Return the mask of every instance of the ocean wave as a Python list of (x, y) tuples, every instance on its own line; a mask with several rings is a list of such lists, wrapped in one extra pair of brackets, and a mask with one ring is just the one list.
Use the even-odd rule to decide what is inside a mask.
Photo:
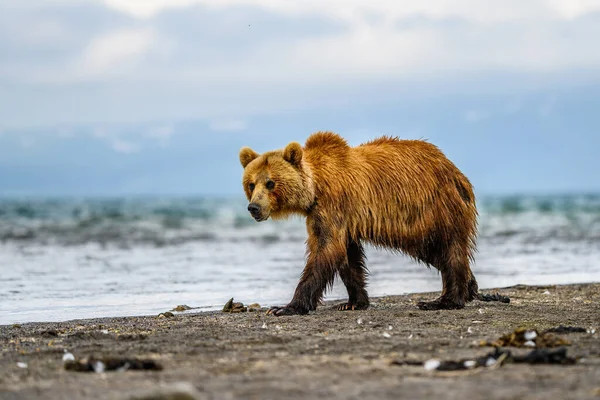
[[(307, 235), (301, 219), (258, 224), (246, 213), (246, 199), (180, 198), (48, 199), (0, 199), (0, 242), (25, 245), (29, 243), (72, 246), (90, 243), (128, 247), (139, 245), (148, 245), (157, 247), (177, 245), (190, 242), (247, 241), (269, 244), (285, 241), (304, 241)], [(600, 195), (572, 195), (568, 196), (537, 196), (482, 197), (479, 201), (479, 240), (497, 244), (510, 242), (529, 243), (540, 243), (554, 241), (591, 243), (600, 246)]]

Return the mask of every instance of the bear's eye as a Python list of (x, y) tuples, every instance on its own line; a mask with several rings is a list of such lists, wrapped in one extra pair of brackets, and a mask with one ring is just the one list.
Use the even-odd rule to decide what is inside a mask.
[(266, 182), (266, 187), (268, 190), (272, 190), (275, 186), (275, 182), (271, 180), (270, 180)]
[(254, 183), (250, 183), (248, 186), (249, 190), (252, 191), (255, 189), (255, 185)]

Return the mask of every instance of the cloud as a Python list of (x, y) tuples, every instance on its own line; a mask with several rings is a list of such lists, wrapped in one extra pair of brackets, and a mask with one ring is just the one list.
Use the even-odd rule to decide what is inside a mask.
[(134, 28), (115, 31), (95, 38), (84, 50), (76, 65), (77, 75), (85, 77), (88, 76), (94, 77), (103, 76), (114, 74), (131, 74), (138, 67), (144, 56), (152, 49), (153, 43), (156, 39), (155, 33), (152, 29), (146, 28)]
[[(345, 105), (384, 102), (391, 98), (419, 97), (425, 94), (507, 91), (518, 93), (540, 87), (599, 82), (600, 58), (595, 38), (600, 36), (600, 2), (588, 0), (542, 0), (534, 2), (507, 0), (497, 4), (472, 0), (433, 0), (425, 2), (393, 1), (333, 0), (325, 2), (313, 0), (143, 0), (22, 0), (17, 7), (0, 4), (0, 53), (7, 59), (0, 63), (0, 85), (5, 88), (0, 95), (0, 119), (8, 128), (35, 125), (118, 123), (147, 123), (196, 119), (209, 120), (213, 130), (246, 130), (245, 122), (223, 123), (232, 114), (244, 122), (257, 115), (312, 109), (329, 109)], [(154, 138), (166, 146), (170, 134)]]
[(361, 20), (366, 15), (380, 14), (387, 19), (397, 19), (415, 15), (421, 15), (437, 18), (460, 17), (482, 22), (519, 19), (524, 17), (549, 16), (569, 19), (600, 9), (598, 2), (593, 0), (550, 0), (526, 3), (515, 0), (506, 0), (498, 4), (465, 0), (452, 1), (444, 0), (430, 0), (426, 2), (416, 2), (405, 0), (380, 0), (368, 2), (361, 0), (332, 0), (325, 2), (317, 0), (289, 0), (284, 2), (277, 0), (221, 0), (217, 2), (210, 0), (104, 0), (106, 5), (120, 11), (142, 19), (154, 17), (164, 11), (189, 7), (193, 5), (201, 5), (214, 8), (227, 8), (237, 6), (256, 7), (280, 14), (296, 16), (322, 14), (334, 19)]

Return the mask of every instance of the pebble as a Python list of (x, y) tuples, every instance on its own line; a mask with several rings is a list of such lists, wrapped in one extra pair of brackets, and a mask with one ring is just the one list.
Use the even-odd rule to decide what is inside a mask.
[(63, 362), (72, 361), (76, 360), (75, 359), (74, 355), (72, 353), (68, 352), (67, 352), (63, 355), (62, 360)]
[(497, 360), (495, 358), (491, 357), (489, 357), (486, 361), (485, 365), (486, 367), (490, 367), (496, 364)]
[(525, 341), (523, 345), (527, 347), (536, 347), (535, 341), (534, 343), (532, 340)]
[(360, 318), (358, 320), (357, 318), (357, 322), (356, 320), (357, 324), (361, 325), (359, 324), (363, 324), (363, 320), (364, 319)]
[(28, 368), (28, 364), (24, 362), (17, 362), (16, 364), (18, 368), (20, 368), (24, 369)]
[(473, 360), (467, 360), (469, 361), (464, 361), (464, 363), (463, 363), (465, 367), (471, 369), (469, 368), (474, 368), (477, 364), (477, 362)]
[(96, 373), (101, 373), (105, 372), (105, 365), (102, 361), (98, 361), (93, 364), (93, 368)]
[(441, 362), (439, 360), (435, 359), (429, 359), (431, 360), (427, 360), (424, 364), (424, 369), (429, 371), (434, 370), (436, 370), (441, 364)]
[(386, 338), (390, 338), (391, 336), (389, 333), (385, 332), (384, 331), (383, 336)]
[(524, 336), (525, 340), (530, 341), (536, 338), (537, 336), (537, 332), (535, 331), (526, 331), (524, 334)]
[(261, 327), (261, 329), (267, 329), (267, 325), (265, 321)]

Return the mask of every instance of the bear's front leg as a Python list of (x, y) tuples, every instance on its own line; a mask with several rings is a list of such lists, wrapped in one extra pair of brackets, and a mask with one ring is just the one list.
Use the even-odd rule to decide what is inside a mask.
[[(347, 263), (346, 237), (331, 230), (321, 218), (311, 218), (307, 223), (309, 235), (307, 242), (307, 262), (292, 300), (288, 305), (281, 307), (273, 307), (266, 313), (278, 316), (287, 315), (305, 314), (316, 309), (317, 305), (323, 296), (325, 289), (333, 284), (335, 275), (339, 268)], [(340, 233), (342, 229), (336, 229)]]

